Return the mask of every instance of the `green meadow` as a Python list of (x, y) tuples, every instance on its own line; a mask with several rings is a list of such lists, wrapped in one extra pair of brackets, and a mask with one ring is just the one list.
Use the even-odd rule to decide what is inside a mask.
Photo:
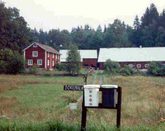
[[(70, 110), (68, 106), (70, 102), (74, 100), (78, 100), (82, 94), (82, 92), (76, 91), (64, 91), (62, 86), (69, 84), (84, 84), (83, 77), (66, 77), (58, 76), (25, 75), (0, 75), (0, 130), (12, 131), (27, 130), (37, 131), (44, 130), (42, 131), (53, 130), (80, 130), (81, 114), (81, 99), (78, 103), (78, 110)], [(130, 130), (128, 131), (137, 130), (149, 130), (154, 131), (156, 130), (161, 131), (165, 130), (165, 78), (161, 77), (129, 76), (130, 77), (118, 76), (111, 76), (103, 75), (102, 77), (104, 84), (116, 84), (121, 86), (123, 91), (122, 102), (122, 109), (121, 130)], [(87, 126), (87, 130), (95, 130), (97, 131), (102, 130), (106, 131), (113, 130), (117, 130), (115, 126), (116, 118), (116, 111), (112, 110), (102, 109), (104, 110), (96, 109), (88, 109)], [(100, 75), (94, 74), (88, 77), (88, 84), (99, 83)]]

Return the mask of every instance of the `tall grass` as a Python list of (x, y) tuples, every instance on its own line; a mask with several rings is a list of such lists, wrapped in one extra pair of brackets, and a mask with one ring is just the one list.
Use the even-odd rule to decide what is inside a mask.
[[(72, 84), (83, 84), (83, 78), (79, 77), (54, 77), (56, 76), (49, 77), (45, 76), (23, 75), (0, 75), (0, 118), (0, 130), (33, 130), (74, 130), (79, 130), (80, 126), (81, 118), (81, 101), (79, 104), (78, 110), (72, 111), (67, 107), (71, 99), (78, 99), (82, 92), (71, 92), (63, 90), (63, 85)], [(103, 84), (116, 84), (121, 86), (123, 94), (122, 99), (122, 117), (121, 130), (154, 130), (165, 130), (165, 125), (163, 121), (160, 122), (160, 120), (165, 118), (165, 78), (161, 77), (153, 77), (135, 76), (131, 77), (115, 76), (103, 76)], [(89, 109), (88, 112), (87, 125), (87, 129), (92, 131), (95, 130), (97, 131), (102, 130), (107, 131), (112, 130), (118, 130), (115, 128), (116, 116), (116, 110), (107, 110)], [(88, 81), (89, 84), (93, 84), (93, 82), (95, 75), (90, 75)], [(96, 78), (96, 83), (99, 83), (100, 74)]]
[[(0, 119), (0, 130), (3, 131), (79, 131), (80, 129), (80, 124), (65, 123), (61, 121), (52, 121), (41, 123), (23, 123), (20, 121), (13, 122), (5, 121), (1, 121)], [(119, 130), (126, 131), (164, 131), (165, 127), (165, 124), (160, 124), (156, 126), (150, 126), (140, 125), (129, 127), (125, 127), (117, 128), (114, 126), (101, 123), (102, 124), (97, 125), (93, 123), (86, 127), (86, 130), (89, 131), (121, 131)]]

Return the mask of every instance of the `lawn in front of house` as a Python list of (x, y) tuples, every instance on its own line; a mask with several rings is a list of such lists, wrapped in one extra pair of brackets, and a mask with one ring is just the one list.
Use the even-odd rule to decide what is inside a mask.
[[(1, 81), (0, 90), (0, 127), (4, 125), (12, 128), (14, 122), (14, 126), (19, 127), (23, 125), (23, 128), (30, 124), (30, 128), (41, 129), (38, 127), (42, 127), (48, 130), (46, 123), (54, 121), (55, 125), (52, 126), (61, 126), (61, 128), (72, 129), (72, 125), (75, 130), (80, 127), (81, 113), (81, 100), (79, 103), (78, 110), (72, 111), (68, 108), (68, 104), (74, 99), (77, 99), (81, 96), (82, 92), (64, 91), (63, 89), (63, 85), (72, 84), (84, 84), (82, 77), (67, 77), (47, 76), (25, 75), (0, 75), (0, 83)], [(165, 129), (165, 124), (160, 120), (165, 118), (165, 78), (161, 77), (155, 77), (133, 76), (126, 77), (120, 76), (110, 76), (104, 75), (103, 80), (104, 84), (116, 84), (121, 86), (123, 91), (122, 112), (122, 121), (121, 125), (123, 130), (148, 130), (161, 130)], [(93, 130), (111, 130), (115, 129), (116, 115), (116, 111), (112, 110), (89, 109), (88, 111), (87, 128)], [(94, 80), (97, 85), (98, 84), (100, 75), (94, 74), (93, 76), (89, 76), (88, 83), (92, 85)], [(56, 122), (60, 122), (57, 125)]]

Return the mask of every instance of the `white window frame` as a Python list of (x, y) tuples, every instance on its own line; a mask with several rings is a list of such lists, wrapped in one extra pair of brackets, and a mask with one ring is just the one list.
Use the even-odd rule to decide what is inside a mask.
[(28, 64), (29, 66), (33, 65), (33, 59), (28, 59), (27, 65)]
[(38, 57), (38, 51), (32, 51), (32, 57)]
[(52, 58), (54, 58), (54, 54), (52, 54)]
[(50, 61), (49, 59), (47, 65), (49, 66), (50, 65)]
[(129, 67), (132, 68), (134, 67), (134, 64), (128, 64)]
[(149, 67), (149, 64), (146, 64), (144, 65), (146, 69), (147, 68)]
[(137, 64), (136, 66), (137, 68), (141, 68), (143, 66), (141, 64)]
[(37, 65), (42, 65), (42, 59), (37, 59)]

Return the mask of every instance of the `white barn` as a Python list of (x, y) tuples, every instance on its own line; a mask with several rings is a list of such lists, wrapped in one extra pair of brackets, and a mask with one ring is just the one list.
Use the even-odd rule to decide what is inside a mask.
[(131, 47), (133, 48), (100, 48), (98, 60), (98, 64), (100, 69), (103, 69), (104, 63), (109, 59), (113, 61), (119, 62), (121, 66), (128, 65), (131, 67), (137, 68), (140, 69), (146, 69), (148, 67), (149, 63), (149, 62), (153, 61), (165, 63), (165, 47), (146, 47), (142, 48), (142, 47), (137, 48)]

